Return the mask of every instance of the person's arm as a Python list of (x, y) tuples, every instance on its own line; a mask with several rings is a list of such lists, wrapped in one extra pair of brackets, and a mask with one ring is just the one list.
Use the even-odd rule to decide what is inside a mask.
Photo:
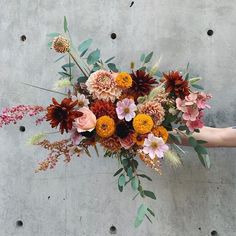
[[(202, 130), (201, 128), (199, 133), (196, 133), (198, 132), (193, 133), (193, 137), (198, 140), (203, 140), (207, 142), (205, 145), (207, 147), (236, 147), (236, 131), (235, 127), (221, 128), (203, 127)], [(181, 134), (180, 132), (180, 134), (182, 141), (182, 145), (188, 145), (188, 139), (183, 133)]]

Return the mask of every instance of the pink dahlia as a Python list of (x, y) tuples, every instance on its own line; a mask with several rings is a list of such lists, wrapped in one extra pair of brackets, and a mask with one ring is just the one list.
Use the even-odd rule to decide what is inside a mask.
[(118, 118), (121, 120), (125, 119), (127, 121), (131, 121), (135, 116), (135, 111), (137, 110), (137, 106), (135, 104), (133, 99), (130, 99), (126, 98), (121, 101), (117, 102), (117, 106), (116, 111)]
[(163, 139), (155, 136), (154, 136), (151, 132), (145, 140), (144, 139), (144, 144), (143, 153), (148, 154), (151, 159), (154, 159), (155, 157), (162, 158), (164, 157), (164, 153), (170, 148), (164, 143)]
[(121, 91), (121, 89), (117, 87), (113, 74), (107, 71), (103, 70), (99, 70), (93, 73), (92, 73), (88, 79), (85, 84), (86, 84), (88, 90), (93, 96), (96, 99), (107, 101), (111, 101), (113, 102), (118, 98), (120, 97), (122, 89)]
[(142, 113), (149, 115), (152, 117), (155, 123), (155, 125), (159, 125), (163, 122), (165, 114), (165, 111), (161, 104), (162, 103), (160, 103), (156, 101), (149, 101), (139, 106), (139, 112)]

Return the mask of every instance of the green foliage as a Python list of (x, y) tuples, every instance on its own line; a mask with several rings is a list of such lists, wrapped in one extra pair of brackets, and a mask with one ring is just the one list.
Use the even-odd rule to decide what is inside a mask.
[(68, 30), (68, 25), (66, 16), (64, 16), (64, 32), (66, 33)]
[(116, 57), (114, 56), (110, 58), (105, 61), (105, 63), (109, 63), (111, 61)]
[(200, 90), (204, 90), (205, 89), (201, 86), (197, 84), (191, 84), (191, 86), (195, 88)]
[(143, 222), (145, 215), (147, 212), (147, 207), (143, 204), (142, 203), (138, 209), (137, 214), (134, 225), (135, 225), (136, 228)]
[(123, 168), (121, 168), (117, 171), (116, 171), (114, 175), (113, 174), (114, 177), (121, 173), (123, 170)]
[(73, 63), (69, 63), (65, 64), (61, 67), (66, 68), (67, 68), (75, 66), (75, 64)]
[(145, 54), (143, 53), (140, 58), (140, 61), (143, 62), (144, 62), (145, 58)]
[(84, 57), (83, 56), (87, 51), (91, 45), (93, 40), (92, 39), (88, 39), (84, 41), (79, 45), (78, 50), (81, 54), (80, 57)]
[(87, 77), (83, 76), (81, 76), (77, 78), (77, 83), (83, 83), (87, 81)]
[(139, 180), (138, 179), (134, 177), (131, 181), (131, 185), (133, 190), (137, 190), (139, 186)]
[(153, 181), (152, 180), (151, 178), (144, 174), (138, 174), (139, 177), (145, 178), (149, 180), (149, 181)]
[(182, 141), (179, 135), (177, 134), (169, 133), (169, 136), (171, 140), (175, 143), (181, 144), (182, 142)]
[(191, 136), (191, 137), (188, 138), (188, 141), (191, 146), (195, 148), (198, 144), (195, 138)]
[(153, 52), (150, 52), (145, 58), (144, 62), (146, 63), (150, 62), (151, 58), (152, 60)]
[(143, 192), (145, 196), (146, 196), (155, 200), (156, 200), (156, 196), (155, 195), (152, 191), (144, 190)]
[(118, 72), (119, 71), (114, 63), (108, 63), (107, 65), (110, 70), (114, 72)]
[(124, 187), (126, 179), (125, 178), (124, 174), (121, 174), (119, 177), (118, 181), (118, 185), (122, 187)]
[(96, 50), (92, 52), (88, 55), (87, 62), (89, 65), (95, 64), (99, 59), (100, 57), (100, 51), (101, 50), (97, 49)]

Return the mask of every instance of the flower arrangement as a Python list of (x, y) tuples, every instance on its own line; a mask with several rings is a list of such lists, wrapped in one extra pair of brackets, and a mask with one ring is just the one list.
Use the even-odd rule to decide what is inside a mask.
[[(132, 61), (130, 73), (120, 70), (112, 61), (114, 57), (103, 61), (100, 57), (100, 50), (89, 51), (92, 39), (86, 40), (79, 45), (78, 49), (75, 48), (70, 37), (66, 18), (64, 18), (64, 34), (54, 33), (49, 34), (50, 40), (49, 45), (55, 52), (63, 54), (57, 61), (68, 58), (68, 63), (61, 66), (62, 71), (58, 72), (60, 79), (55, 83), (54, 90), (41, 88), (50, 92), (59, 94), (63, 97), (59, 100), (52, 97), (52, 102), (47, 107), (39, 106), (20, 105), (15, 107), (3, 109), (0, 119), (0, 126), (16, 123), (27, 115), (32, 116), (37, 116), (36, 125), (47, 122), (62, 135), (64, 139), (51, 143), (48, 138), (49, 133), (45, 132), (37, 134), (30, 139), (29, 143), (39, 146), (49, 151), (48, 157), (39, 164), (36, 172), (54, 168), (62, 156), (65, 162), (69, 162), (73, 155), (80, 156), (84, 153), (91, 157), (90, 147), (97, 149), (97, 143), (105, 149), (104, 157), (114, 157), (119, 161), (120, 169), (113, 175), (117, 178), (118, 188), (121, 193), (130, 182), (132, 189), (136, 192), (135, 199), (138, 195), (143, 198), (148, 197), (156, 200), (155, 194), (151, 191), (145, 189), (140, 181), (144, 178), (151, 182), (151, 178), (138, 172), (138, 167), (140, 160), (161, 175), (161, 163), (166, 160), (173, 166), (181, 166), (181, 154), (185, 153), (180, 146), (181, 142), (180, 134), (186, 136), (190, 144), (196, 152), (202, 164), (206, 167), (210, 166), (207, 150), (204, 146), (205, 140), (197, 140), (192, 136), (192, 132), (198, 132), (203, 126), (204, 109), (209, 108), (207, 103), (211, 96), (202, 91), (203, 89), (198, 83), (202, 78), (191, 76), (188, 68), (184, 71), (171, 71), (167, 73), (160, 72), (158, 64), (150, 66), (153, 52), (141, 55), (140, 62), (137, 68)], [(135, 227), (139, 226), (145, 217), (150, 221), (155, 215), (153, 210), (144, 203), (138, 209), (135, 221)], [(75, 71), (77, 66), (80, 71)], [(30, 85), (39, 88), (38, 86)]]

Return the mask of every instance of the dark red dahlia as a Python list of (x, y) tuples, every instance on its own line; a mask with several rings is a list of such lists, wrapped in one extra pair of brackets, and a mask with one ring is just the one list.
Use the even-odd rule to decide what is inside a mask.
[(77, 101), (73, 102), (71, 98), (64, 98), (61, 103), (61, 104), (58, 103), (55, 98), (52, 98), (52, 102), (54, 103), (47, 107), (47, 111), (46, 118), (47, 121), (50, 121), (52, 128), (56, 127), (60, 124), (59, 128), (62, 134), (64, 133), (64, 129), (67, 132), (72, 129), (73, 121), (74, 123), (75, 119), (83, 115), (84, 114), (80, 112), (73, 109), (77, 105)]
[(157, 82), (154, 78), (144, 71), (140, 70), (137, 70), (137, 71), (130, 74), (132, 78), (132, 87), (127, 90), (127, 94), (134, 97), (134, 98), (136, 101), (138, 97), (143, 96), (149, 94), (149, 93), (157, 83)]
[(166, 84), (166, 92), (167, 92), (176, 97), (180, 97), (180, 98), (184, 99), (185, 96), (189, 95), (190, 91), (189, 90), (189, 85), (188, 81), (184, 80), (182, 76), (179, 71), (172, 71), (167, 74), (164, 73), (164, 80)]

